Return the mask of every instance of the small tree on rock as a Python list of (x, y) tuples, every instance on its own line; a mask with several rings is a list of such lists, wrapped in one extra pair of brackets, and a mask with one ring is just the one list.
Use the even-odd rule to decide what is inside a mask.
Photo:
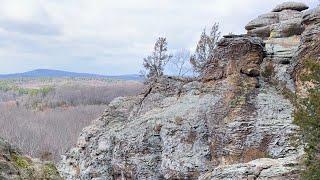
[(188, 74), (192, 72), (192, 68), (190, 64), (189, 65), (190, 55), (190, 51), (186, 49), (180, 49), (174, 54), (172, 59), (169, 64), (169, 68), (176, 76), (180, 77), (184, 77), (188, 75)]
[(191, 56), (190, 61), (191, 65), (192, 63), (193, 68), (196, 73), (201, 73), (203, 70), (207, 65), (208, 61), (213, 54), (217, 43), (220, 38), (221, 33), (219, 30), (219, 25), (220, 24), (216, 23), (211, 27), (209, 35), (208, 33), (207, 35), (206, 29), (204, 29), (201, 35), (197, 45), (195, 53)]
[(167, 51), (167, 43), (166, 38), (160, 37), (156, 42), (154, 46), (154, 49), (151, 55), (145, 58), (144, 59), (143, 65), (147, 71), (146, 74), (147, 79), (150, 80), (163, 76), (164, 70), (165, 65), (169, 62), (172, 57)]

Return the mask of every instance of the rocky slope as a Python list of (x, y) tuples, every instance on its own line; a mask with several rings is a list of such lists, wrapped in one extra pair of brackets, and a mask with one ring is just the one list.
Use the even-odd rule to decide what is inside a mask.
[(21, 155), (19, 151), (15, 149), (2, 139), (0, 139), (0, 180), (17, 180), (21, 179), (34, 180), (38, 180), (47, 179), (58, 180), (62, 179), (59, 174), (55, 166), (50, 162), (44, 162)]
[(304, 144), (299, 134), (299, 127), (293, 123), (294, 105), (290, 95), (296, 92), (300, 93), (305, 89), (300, 82), (299, 72), (303, 71), (302, 61), (307, 55), (319, 60), (319, 38), (320, 8), (304, 12), (308, 7), (300, 3), (285, 3), (278, 6), (270, 13), (260, 16), (249, 23), (246, 27), (248, 34), (238, 36), (232, 35), (226, 36), (219, 42), (214, 56), (200, 79), (196, 80), (171, 77), (163, 77), (149, 86), (144, 94), (134, 97), (125, 97), (114, 100), (108, 107), (103, 116), (84, 129), (78, 140), (78, 144), (66, 154), (60, 164), (59, 169), (62, 175), (67, 179), (298, 179), (303, 166), (302, 161), (304, 154)]

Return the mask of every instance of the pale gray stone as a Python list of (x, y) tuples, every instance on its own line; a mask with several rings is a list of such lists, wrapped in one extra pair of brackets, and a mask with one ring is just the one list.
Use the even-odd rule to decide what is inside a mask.
[(306, 4), (299, 2), (285, 2), (275, 7), (272, 11), (275, 12), (279, 12), (285, 10), (294, 10), (301, 11), (305, 10), (309, 8)]
[(271, 25), (279, 22), (279, 14), (277, 13), (272, 13), (274, 12), (270, 13), (269, 13), (261, 15), (257, 18), (249, 22), (245, 27), (246, 30), (251, 30), (257, 28)]
[(291, 19), (284, 21), (283, 21), (280, 23), (275, 24), (271, 26), (271, 38), (279, 38), (288, 37), (296, 35), (301, 35), (304, 30), (304, 28), (302, 24), (302, 19), (300, 18), (294, 18), (296, 19)]

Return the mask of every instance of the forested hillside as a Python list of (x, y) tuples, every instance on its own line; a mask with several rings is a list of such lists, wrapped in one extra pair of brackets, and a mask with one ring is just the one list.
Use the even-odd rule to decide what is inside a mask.
[(102, 78), (16, 78), (12, 79), (0, 79), (0, 136), (8, 140), (14, 145), (20, 148), (25, 154), (49, 160), (53, 159), (57, 160), (62, 153), (74, 143), (81, 130), (93, 120), (99, 117), (112, 99), (121, 96), (134, 95), (140, 92), (143, 85), (135, 81), (125, 81)]

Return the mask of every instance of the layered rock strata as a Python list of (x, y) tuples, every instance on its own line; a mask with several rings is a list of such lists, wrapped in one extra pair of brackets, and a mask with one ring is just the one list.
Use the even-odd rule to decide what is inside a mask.
[(79, 138), (77, 145), (66, 154), (60, 164), (59, 169), (62, 175), (67, 179), (203, 179), (298, 179), (303, 168), (304, 144), (299, 134), (299, 127), (293, 123), (294, 104), (287, 95), (303, 89), (299, 82), (299, 74), (304, 56), (319, 59), (319, 8), (304, 12), (301, 12), (308, 7), (300, 3), (287, 3), (276, 7), (273, 11), (254, 20), (247, 25), (248, 35), (232, 36), (226, 36), (219, 42), (212, 58), (202, 77), (198, 80), (164, 77), (158, 79), (147, 87), (145, 93), (134, 97), (117, 98), (110, 104), (102, 117), (93, 122), (91, 126), (85, 128)]

